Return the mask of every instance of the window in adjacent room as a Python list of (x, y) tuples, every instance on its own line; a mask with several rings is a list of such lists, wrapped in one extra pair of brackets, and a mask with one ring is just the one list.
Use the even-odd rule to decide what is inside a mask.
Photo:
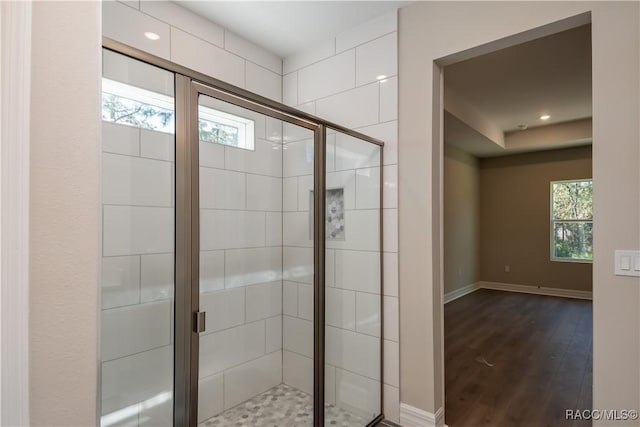
[(556, 261), (583, 262), (591, 262), (593, 253), (593, 219), (592, 196), (592, 179), (581, 179), (580, 180), (558, 181), (551, 182), (551, 260)]

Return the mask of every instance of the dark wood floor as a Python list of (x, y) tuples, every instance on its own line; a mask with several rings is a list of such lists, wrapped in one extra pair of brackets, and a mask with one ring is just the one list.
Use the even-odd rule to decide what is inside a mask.
[(590, 421), (573, 421), (565, 419), (565, 409), (592, 409), (592, 305), (589, 301), (496, 291), (482, 289), (445, 305), (445, 422), (450, 427), (511, 427), (522, 426), (533, 427), (590, 426)]

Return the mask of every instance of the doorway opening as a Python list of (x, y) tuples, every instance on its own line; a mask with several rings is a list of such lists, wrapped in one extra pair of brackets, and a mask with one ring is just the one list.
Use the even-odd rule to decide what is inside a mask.
[(522, 43), (443, 66), (444, 90), (442, 165), (443, 276), (444, 314), (445, 422), (451, 427), (486, 425), (573, 425), (565, 411), (592, 409), (592, 259), (593, 247), (591, 124), (591, 24), (584, 24)]

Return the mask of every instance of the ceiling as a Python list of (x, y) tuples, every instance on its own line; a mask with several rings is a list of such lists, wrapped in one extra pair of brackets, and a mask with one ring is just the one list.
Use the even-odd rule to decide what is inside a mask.
[[(591, 100), (591, 25), (585, 25), (576, 28), (487, 54), (445, 67), (445, 108), (460, 120), (445, 119), (445, 139), (452, 143), (454, 134), (457, 139), (473, 134), (468, 130), (454, 129), (452, 126), (469, 125), (494, 142), (493, 149), (489, 150), (485, 140), (479, 143), (475, 152), (470, 140), (460, 141), (457, 145), (478, 156), (499, 155), (509, 150), (508, 136), (523, 131), (519, 129), (520, 125), (534, 128), (588, 118), (592, 117)], [(501, 133), (503, 138), (492, 138), (490, 132), (483, 132), (478, 123)], [(473, 112), (473, 120), (465, 118), (462, 112)], [(544, 113), (551, 116), (546, 122), (539, 119)]]
[(192, 11), (283, 58), (299, 52), (346, 30), (410, 3), (409, 1), (181, 1), (174, 1)]

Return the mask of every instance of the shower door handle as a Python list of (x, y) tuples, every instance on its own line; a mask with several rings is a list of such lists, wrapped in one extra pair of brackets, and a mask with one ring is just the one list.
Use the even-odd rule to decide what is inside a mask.
[(194, 332), (199, 333), (203, 333), (206, 329), (206, 312), (202, 312), (198, 311), (199, 312), (194, 313)]

